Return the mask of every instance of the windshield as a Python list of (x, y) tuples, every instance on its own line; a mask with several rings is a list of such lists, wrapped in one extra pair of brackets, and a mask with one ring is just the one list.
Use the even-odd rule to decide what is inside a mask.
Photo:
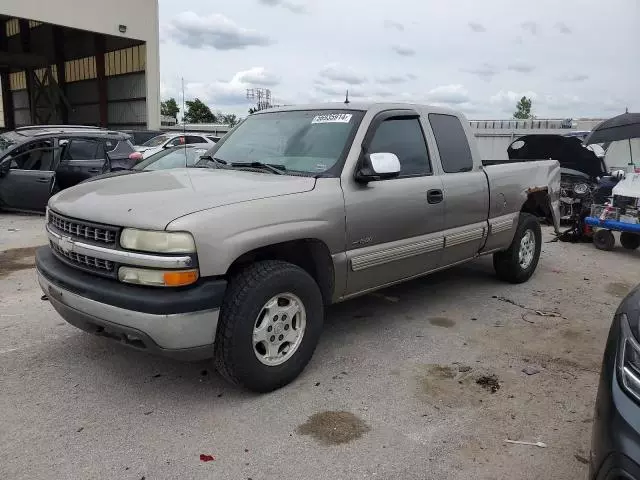
[(160, 146), (170, 139), (172, 137), (168, 135), (159, 135), (155, 137), (154, 137), (141, 145), (143, 146), (150, 147), (155, 147)]
[(316, 110), (312, 111), (292, 111), (268, 113), (250, 116), (211, 151), (214, 156), (228, 163), (244, 163), (257, 162), (280, 165), (291, 171), (318, 174), (326, 172), (339, 162), (346, 152), (345, 148), (349, 143), (363, 117), (363, 112), (344, 110)]
[(207, 148), (191, 148), (178, 147), (168, 150), (164, 150), (147, 158), (133, 167), (134, 170), (160, 170), (174, 168), (192, 167), (200, 157), (206, 153)]
[(16, 144), (21, 137), (13, 132), (7, 132), (0, 135), (0, 154), (7, 150), (11, 147)]

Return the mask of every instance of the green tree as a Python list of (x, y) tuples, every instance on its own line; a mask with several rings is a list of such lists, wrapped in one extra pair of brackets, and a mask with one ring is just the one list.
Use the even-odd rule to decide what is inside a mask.
[(513, 113), (514, 118), (519, 119), (529, 119), (534, 117), (531, 111), (532, 107), (532, 100), (524, 95), (519, 101), (516, 106), (516, 110), (514, 114)]
[(186, 111), (183, 118), (184, 123), (190, 123), (194, 124), (201, 123), (216, 123), (217, 119), (208, 106), (199, 99), (197, 98), (192, 101), (186, 101)]
[(257, 108), (253, 107), (251, 107), (248, 112), (250, 114), (256, 113), (258, 110)]
[(175, 99), (171, 98), (161, 103), (161, 114), (167, 116), (174, 117), (177, 121), (177, 116), (180, 110)]
[(221, 117), (222, 123), (223, 123), (231, 127), (235, 126), (238, 122), (238, 117), (234, 114), (222, 114)]

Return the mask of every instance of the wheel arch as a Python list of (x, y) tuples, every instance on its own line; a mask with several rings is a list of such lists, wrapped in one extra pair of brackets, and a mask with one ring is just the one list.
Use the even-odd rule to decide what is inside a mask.
[(258, 247), (241, 254), (232, 262), (226, 272), (227, 276), (233, 275), (236, 271), (251, 263), (267, 260), (281, 260), (294, 264), (306, 271), (316, 282), (320, 289), (324, 303), (328, 305), (332, 300), (335, 288), (335, 271), (329, 248), (323, 241), (315, 238), (304, 238), (291, 240)]

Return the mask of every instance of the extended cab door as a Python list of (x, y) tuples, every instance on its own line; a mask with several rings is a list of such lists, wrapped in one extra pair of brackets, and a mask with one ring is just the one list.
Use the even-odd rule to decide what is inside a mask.
[(459, 117), (447, 114), (431, 113), (428, 118), (434, 136), (443, 173), (441, 177), (443, 185), (444, 203), (444, 250), (442, 258), (443, 266), (463, 261), (474, 257), (485, 243), (488, 231), (489, 190), (487, 178), (478, 159), (475, 163), (467, 135)]
[(62, 189), (71, 187), (90, 177), (106, 172), (109, 168), (109, 162), (105, 150), (104, 144), (100, 139), (78, 138), (73, 138), (69, 139), (61, 139), (59, 144), (63, 147), (61, 152), (60, 161), (56, 170), (59, 187)]
[(373, 119), (362, 145), (362, 153), (392, 152), (400, 159), (401, 171), (399, 177), (362, 184), (355, 181), (355, 171), (345, 172), (342, 183), (345, 199), (347, 251), (347, 295), (352, 294), (421, 274), (438, 267), (443, 243), (442, 233), (444, 210), (442, 199), (442, 181), (434, 173), (419, 116), (416, 112), (409, 110), (383, 111)]
[(24, 145), (12, 151), (1, 160), (0, 175), (0, 204), (6, 208), (36, 211), (44, 211), (52, 190), (54, 179), (54, 173), (52, 169), (53, 159), (53, 144), (51, 139), (42, 139)]

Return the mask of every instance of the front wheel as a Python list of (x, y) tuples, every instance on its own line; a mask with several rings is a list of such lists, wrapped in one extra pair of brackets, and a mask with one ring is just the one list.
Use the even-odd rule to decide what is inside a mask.
[(323, 321), (323, 300), (318, 285), (308, 273), (296, 265), (280, 261), (264, 261), (250, 265), (232, 276), (222, 308), (216, 336), (214, 357), (217, 369), (228, 380), (257, 392), (268, 392), (288, 384), (300, 374), (310, 360), (320, 337)]
[(613, 234), (610, 230), (600, 229), (594, 234), (593, 238), (593, 242), (596, 248), (601, 250), (608, 251), (613, 250), (615, 243), (615, 238)]
[(494, 268), (498, 277), (502, 280), (516, 284), (526, 282), (533, 274), (537, 266), (540, 256), (542, 240), (541, 227), (536, 217), (527, 213), (520, 213), (518, 226), (510, 247), (505, 251), (495, 253), (493, 257)]

